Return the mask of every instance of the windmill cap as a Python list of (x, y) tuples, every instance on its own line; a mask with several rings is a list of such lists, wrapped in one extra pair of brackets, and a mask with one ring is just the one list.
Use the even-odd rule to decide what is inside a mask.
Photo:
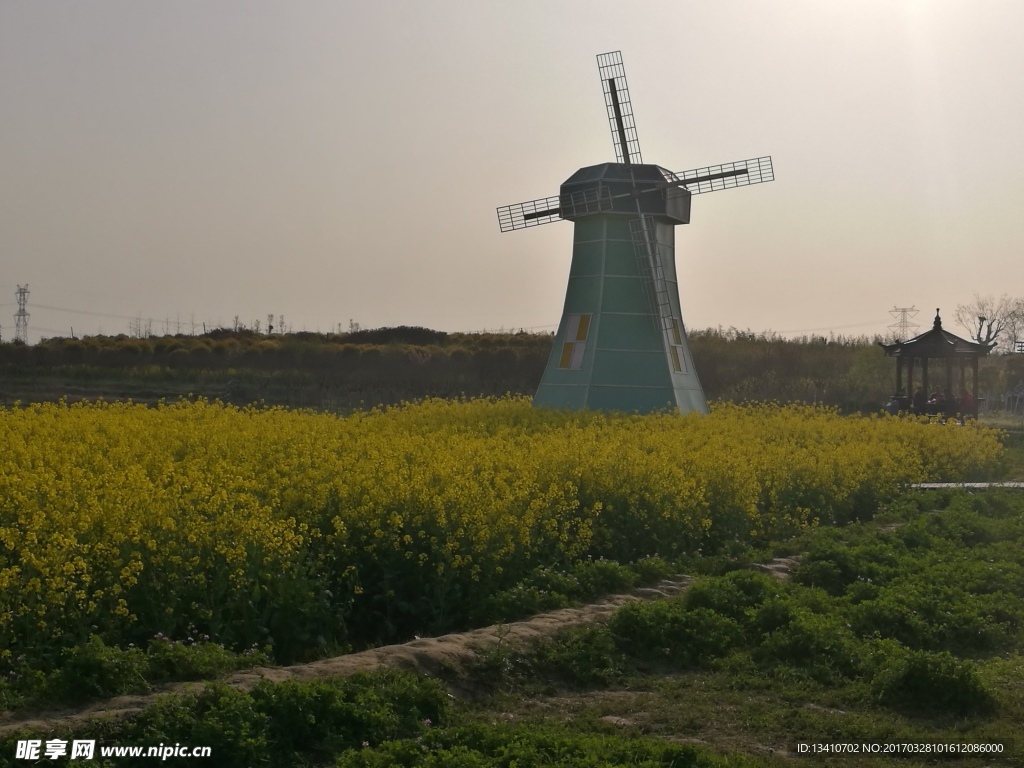
[(570, 220), (593, 214), (637, 216), (637, 212), (669, 220), (672, 224), (687, 224), (690, 219), (690, 192), (680, 187), (664, 187), (666, 183), (675, 180), (674, 174), (658, 165), (636, 164), (604, 163), (579, 169), (561, 185), (562, 217)]

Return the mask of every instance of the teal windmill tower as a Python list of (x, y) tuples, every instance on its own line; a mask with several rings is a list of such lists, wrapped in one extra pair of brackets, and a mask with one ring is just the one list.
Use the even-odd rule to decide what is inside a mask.
[(617, 161), (580, 169), (562, 184), (559, 195), (497, 208), (502, 233), (565, 219), (574, 222), (573, 252), (564, 307), (549, 360), (533, 404), (556, 408), (650, 412), (673, 408), (681, 412), (709, 410), (688, 347), (681, 311), (675, 263), (675, 226), (689, 223), (691, 195), (774, 180), (770, 156), (676, 173), (642, 162), (620, 51), (597, 56)]

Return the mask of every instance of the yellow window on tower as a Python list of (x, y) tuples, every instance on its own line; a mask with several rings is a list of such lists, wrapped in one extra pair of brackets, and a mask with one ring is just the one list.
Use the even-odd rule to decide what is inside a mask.
[(573, 355), (574, 344), (570, 342), (564, 344), (560, 357), (559, 368), (566, 369), (570, 368)]
[(682, 342), (681, 322), (677, 319), (673, 319), (672, 324), (672, 343), (676, 345), (682, 345), (683, 341)]
[(578, 325), (575, 341), (582, 342), (586, 341), (588, 333), (591, 316), (587, 314), (579, 316)]
[(681, 360), (680, 347), (676, 346), (671, 346), (670, 349), (671, 353), (672, 365), (675, 372), (679, 373), (683, 372), (683, 369)]
[(559, 360), (559, 369), (579, 370), (582, 366), (584, 352), (588, 335), (591, 318), (591, 314), (569, 314), (565, 338)]

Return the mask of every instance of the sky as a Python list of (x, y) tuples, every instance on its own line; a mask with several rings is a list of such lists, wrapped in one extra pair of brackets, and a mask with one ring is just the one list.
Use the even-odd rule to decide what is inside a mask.
[(502, 234), (496, 207), (550, 195), (578, 168), (615, 160), (595, 55), (621, 49), (644, 161), (680, 171), (769, 154), (776, 181), (694, 197), (691, 223), (677, 229), (676, 255), (684, 320), (690, 330), (717, 326), (790, 334), (887, 334), (893, 307), (916, 307), (921, 331), (928, 329), (937, 306), (954, 332), (953, 310), (978, 295), (1024, 296), (1024, 92), (1024, 4), (1016, 0), (631, 0), (442, 0), (178, 0), (0, 1), (0, 338), (13, 338), (16, 287), (28, 284), (29, 337), (130, 333), (135, 317), (157, 334), (283, 318), (291, 331), (413, 325), (449, 331), (554, 330), (561, 313), (571, 255), (572, 223), (563, 222)]

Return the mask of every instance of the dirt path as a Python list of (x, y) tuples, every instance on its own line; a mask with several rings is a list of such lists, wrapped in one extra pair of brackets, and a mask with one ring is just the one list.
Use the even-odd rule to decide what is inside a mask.
[[(384, 667), (398, 667), (436, 676), (451, 678), (460, 677), (475, 659), (478, 651), (502, 642), (519, 643), (548, 636), (563, 628), (604, 623), (620, 607), (632, 601), (667, 597), (685, 590), (693, 581), (692, 577), (679, 575), (662, 581), (652, 587), (636, 589), (629, 593), (612, 595), (580, 607), (562, 609), (538, 615), (526, 620), (490, 626), (466, 632), (427, 638), (287, 667), (260, 667), (235, 673), (218, 681), (230, 687), (247, 690), (261, 681), (310, 680), (348, 675)], [(0, 736), (22, 728), (37, 733), (71, 729), (95, 719), (119, 719), (132, 716), (152, 704), (159, 695), (187, 690), (200, 691), (206, 683), (192, 682), (167, 685), (150, 694), (123, 696), (96, 702), (78, 709), (36, 713), (30, 716), (0, 713)], [(794, 564), (791, 559), (778, 559), (767, 565), (755, 566), (759, 570), (786, 579)]]

